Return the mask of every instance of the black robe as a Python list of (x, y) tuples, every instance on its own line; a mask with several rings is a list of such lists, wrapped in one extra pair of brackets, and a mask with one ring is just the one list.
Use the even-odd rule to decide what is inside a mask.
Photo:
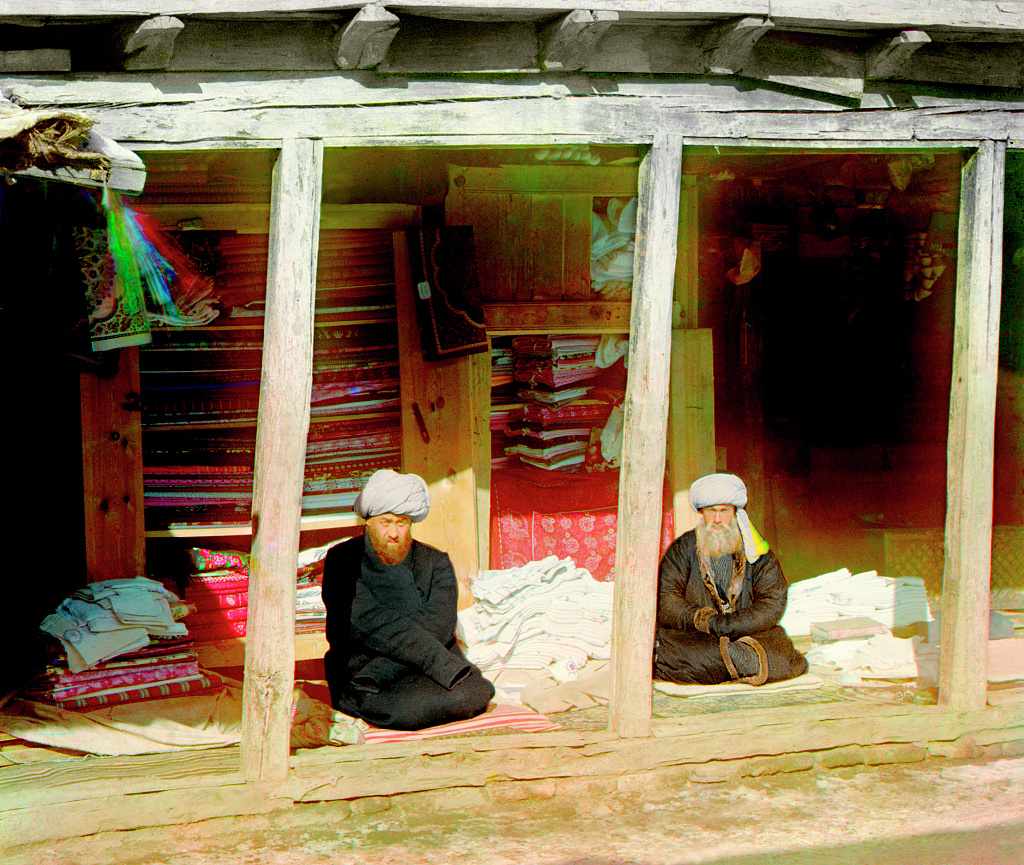
[[(743, 559), (743, 572), (731, 612), (722, 612), (727, 597), (716, 597), (702, 577), (696, 547), (696, 531), (691, 530), (678, 537), (664, 553), (659, 571), (659, 581), (654, 676), (656, 680), (690, 684), (717, 684), (734, 680), (747, 680), (730, 670), (726, 660), (729, 642), (740, 641), (760, 648), (762, 674), (756, 678), (765, 681), (780, 681), (801, 675), (808, 670), (807, 660), (794, 647), (788, 635), (779, 624), (786, 610), (788, 585), (778, 561), (771, 551), (764, 553), (752, 564)], [(694, 620), (701, 608), (713, 608), (705, 623), (707, 633), (699, 630)]]
[(338, 544), (328, 552), (324, 565), (323, 598), (327, 610), (326, 635), (330, 647), (323, 660), (333, 705), (341, 712), (359, 717), (379, 727), (413, 730), (476, 716), (484, 711), (494, 695), (494, 687), (465, 657), (454, 639), (457, 611), (457, 583), (448, 555), (414, 540), (405, 561), (397, 565), (383, 564), (365, 535)]

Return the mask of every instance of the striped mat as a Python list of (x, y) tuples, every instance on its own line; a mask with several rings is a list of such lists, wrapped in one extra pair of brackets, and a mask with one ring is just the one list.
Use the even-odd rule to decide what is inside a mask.
[(545, 716), (525, 708), (506, 705), (496, 705), (474, 718), (413, 731), (392, 730), (369, 726), (365, 733), (365, 744), (373, 744), (420, 740), (431, 738), (461, 735), (505, 727), (510, 727), (523, 732), (546, 732), (560, 729), (562, 725), (548, 720)]

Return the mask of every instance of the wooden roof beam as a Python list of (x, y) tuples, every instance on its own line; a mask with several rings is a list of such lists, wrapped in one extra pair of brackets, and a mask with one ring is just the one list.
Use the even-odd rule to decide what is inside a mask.
[(865, 60), (866, 65), (865, 79), (885, 79), (897, 77), (909, 61), (915, 51), (932, 40), (928, 34), (919, 30), (904, 30), (897, 35), (880, 39), (868, 50)]
[(747, 62), (758, 40), (775, 25), (770, 18), (748, 16), (710, 27), (704, 37), (702, 60), (705, 72), (712, 74), (737, 74)]
[(539, 35), (540, 47), (540, 67), (546, 70), (565, 71), (578, 71), (584, 67), (607, 30), (619, 20), (618, 12), (575, 10), (542, 28)]
[(388, 50), (399, 30), (400, 19), (389, 12), (380, 3), (372, 3), (363, 7), (344, 25), (336, 33), (332, 42), (333, 57), (340, 70), (376, 68), (385, 58)]

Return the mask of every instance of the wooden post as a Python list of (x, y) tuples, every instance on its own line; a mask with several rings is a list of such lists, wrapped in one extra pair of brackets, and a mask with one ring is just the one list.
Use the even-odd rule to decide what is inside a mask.
[(940, 703), (962, 711), (983, 708), (986, 704), (993, 505), (994, 443), (1002, 264), (1002, 236), (1006, 143), (985, 141), (966, 163), (962, 174), (952, 380), (947, 455), (947, 505), (942, 612)]
[(630, 342), (618, 508), (611, 666), (610, 728), (621, 737), (643, 737), (650, 734), (652, 699), (652, 665), (668, 405), (672, 302), (678, 223), (682, 145), (680, 136), (658, 133), (643, 159), (639, 179), (639, 204), (634, 266)]
[(263, 358), (255, 457), (252, 522), (253, 535), (250, 566), (240, 771), (249, 782), (282, 779), (288, 773), (295, 649), (294, 644), (295, 594), (305, 450), (308, 429), (312, 376), (313, 316), (323, 165), (323, 142), (304, 139), (285, 139), (273, 174)]

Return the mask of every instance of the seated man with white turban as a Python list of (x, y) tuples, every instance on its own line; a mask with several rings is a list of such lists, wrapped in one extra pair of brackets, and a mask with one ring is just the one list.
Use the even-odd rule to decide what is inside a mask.
[(412, 730), (470, 718), (484, 712), (495, 692), (492, 684), (465, 657), (456, 643), (457, 583), (449, 555), (411, 538), (411, 524), (426, 518), (431, 501), (426, 483), (418, 475), (382, 470), (373, 474), (356, 500), (354, 509), (366, 522), (364, 534), (333, 546), (324, 561), (323, 598), (327, 611), (326, 634), (330, 647), (323, 661), (333, 704), (336, 709), (387, 729)]
[(807, 660), (797, 651), (779, 623), (785, 612), (789, 587), (776, 557), (752, 527), (745, 509), (748, 495), (744, 483), (733, 474), (711, 474), (696, 481), (689, 490), (690, 505), (702, 516), (695, 528), (683, 534), (668, 547), (660, 564), (654, 672), (654, 679), (684, 684), (714, 684), (740, 682), (755, 685), (797, 677), (808, 670)]

